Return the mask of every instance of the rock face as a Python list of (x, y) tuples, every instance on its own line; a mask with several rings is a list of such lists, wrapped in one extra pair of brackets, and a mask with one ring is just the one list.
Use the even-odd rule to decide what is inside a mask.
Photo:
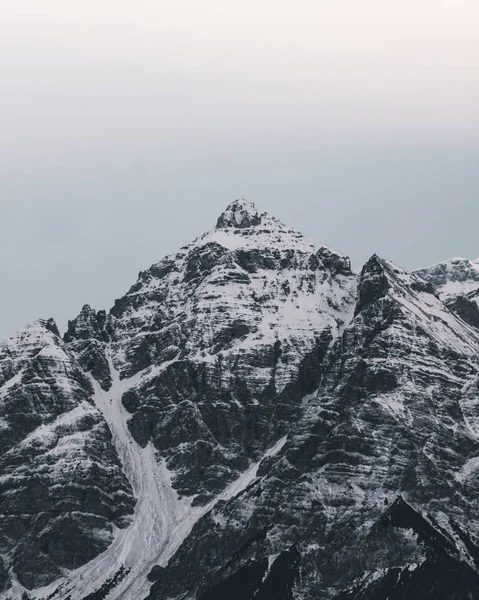
[(195, 503), (205, 503), (241, 473), (287, 430), (289, 423), (299, 417), (302, 397), (315, 389), (319, 379), (321, 362), (328, 346), (353, 316), (356, 281), (348, 259), (305, 238), (268, 215), (260, 214), (250, 202), (239, 201), (228, 207), (216, 227), (173, 256), (168, 257), (141, 274), (137, 283), (113, 308), (114, 330), (112, 336), (113, 359), (123, 378), (135, 377), (138, 382), (125, 393), (122, 403), (132, 415), (128, 425), (136, 441), (143, 446), (151, 440), (165, 458), (169, 469), (174, 472), (174, 487), (184, 496), (196, 496)]
[(107, 316), (105, 311), (96, 312), (89, 305), (85, 305), (80, 313), (73, 321), (69, 321), (67, 331), (64, 336), (64, 340), (85, 372), (91, 373), (105, 391), (110, 389), (112, 382), (110, 370), (105, 352), (105, 345), (110, 339), (113, 329), (111, 316)]
[(53, 322), (39, 322), (2, 346), (0, 357), (0, 586), (0, 599), (21, 599), (26, 587), (37, 600), (314, 600), (423, 600), (479, 598), (479, 263), (459, 258), (412, 274), (374, 255), (355, 276), (347, 258), (300, 235), (243, 199), (227, 207), (212, 230), (139, 275), (138, 281), (107, 313), (85, 306), (61, 340)]
[(479, 328), (479, 258), (473, 261), (462, 258), (456, 258), (422, 269), (418, 269), (415, 273), (431, 284), (438, 295), (448, 307), (470, 325)]
[(466, 295), (459, 295), (446, 301), (445, 304), (464, 321), (475, 328), (479, 329), (479, 289)]
[[(241, 496), (215, 508), (200, 521), (166, 569), (152, 572), (151, 598), (225, 598), (217, 591), (227, 586), (242, 600), (266, 596), (266, 583), (278, 578), (277, 598), (430, 598), (477, 597), (476, 539), (479, 533), (479, 522), (473, 518), (477, 511), (477, 472), (479, 449), (477, 434), (477, 369), (479, 334), (452, 314), (422, 280), (374, 256), (364, 267), (359, 279), (357, 314), (327, 354), (317, 393), (304, 397), (301, 417), (290, 427), (287, 443), (274, 463), (265, 463), (257, 480)], [(273, 568), (285, 553), (294, 553), (288, 585), (279, 583), (284, 571)], [(246, 575), (240, 584), (237, 574), (258, 568), (253, 591)], [(453, 592), (442, 584), (447, 574), (461, 582)]]
[(479, 258), (473, 261), (463, 258), (454, 258), (438, 264), (415, 271), (415, 273), (433, 285), (441, 299), (445, 300), (479, 290)]
[(36, 322), (0, 345), (0, 589), (8, 587), (11, 575), (26, 588), (41, 587), (63, 576), (64, 570), (80, 567), (109, 546), (113, 538), (113, 526), (126, 527), (134, 504), (130, 486), (122, 471), (120, 462), (111, 443), (111, 435), (100, 413), (92, 404), (92, 386), (85, 374), (58, 336), (56, 327), (52, 320)]

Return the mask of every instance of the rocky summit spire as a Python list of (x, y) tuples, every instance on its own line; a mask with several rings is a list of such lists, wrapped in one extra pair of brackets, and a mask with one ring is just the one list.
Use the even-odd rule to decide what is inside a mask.
[(261, 224), (263, 215), (259, 213), (254, 203), (241, 197), (230, 204), (218, 219), (216, 229), (239, 228), (241, 229), (254, 227)]
[(268, 213), (257, 209), (254, 203), (241, 197), (230, 204), (219, 217), (215, 227), (211, 229), (195, 240), (190, 246), (181, 249), (187, 253), (192, 250), (213, 243), (229, 250), (239, 250), (250, 249), (263, 250), (267, 248), (282, 251), (291, 250), (309, 252), (315, 252), (324, 246), (313, 240), (308, 238)]

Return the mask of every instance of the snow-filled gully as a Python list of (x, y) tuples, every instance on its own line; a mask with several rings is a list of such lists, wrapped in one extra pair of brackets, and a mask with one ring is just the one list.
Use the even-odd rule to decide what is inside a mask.
[[(256, 477), (260, 461), (254, 464), (216, 498), (205, 506), (191, 507), (191, 499), (180, 499), (171, 485), (170, 474), (164, 462), (157, 459), (153, 445), (142, 448), (132, 437), (127, 426), (128, 414), (121, 401), (122, 395), (138, 381), (137, 375), (129, 380), (121, 380), (109, 357), (113, 385), (108, 392), (103, 391), (97, 382), (92, 379), (95, 391), (94, 400), (109, 426), (115, 447), (122, 462), (125, 473), (133, 489), (137, 503), (131, 525), (125, 529), (116, 531), (114, 542), (107, 550), (85, 566), (69, 573), (69, 578), (37, 591), (33, 598), (40, 600), (51, 596), (53, 600), (81, 600), (101, 588), (122, 569), (129, 569), (126, 577), (105, 596), (105, 600), (143, 600), (148, 594), (150, 585), (147, 579), (148, 574), (155, 565), (165, 566), (189, 534), (197, 521), (215, 506), (218, 501), (231, 499), (244, 490)], [(280, 451), (286, 441), (285, 436), (262, 457), (274, 455)]]

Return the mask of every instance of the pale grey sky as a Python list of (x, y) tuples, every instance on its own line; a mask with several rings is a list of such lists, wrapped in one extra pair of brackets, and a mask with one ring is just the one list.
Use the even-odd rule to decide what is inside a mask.
[(455, 255), (478, 256), (479, 188), (479, 6), (476, 0), (402, 0), (340, 0), (334, 3), (321, 0), (203, 1), (18, 0), (3, 8), (0, 30), (0, 273), (3, 289), (0, 319), (0, 338), (39, 316), (55, 316), (62, 329), (86, 302), (105, 309), (135, 281), (137, 273), (212, 225), (223, 208), (241, 193), (294, 227), (349, 255), (357, 266), (375, 251), (411, 269)]

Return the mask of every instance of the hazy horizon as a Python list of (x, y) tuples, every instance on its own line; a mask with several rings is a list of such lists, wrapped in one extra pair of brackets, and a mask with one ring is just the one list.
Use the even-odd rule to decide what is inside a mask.
[(3, 287), (0, 339), (37, 317), (54, 317), (63, 330), (85, 303), (105, 310), (134, 283), (137, 273), (212, 227), (225, 206), (241, 194), (291, 226), (350, 257), (357, 267), (375, 252), (411, 270), (455, 256), (478, 257), (479, 183), (479, 5), (471, 0), (385, 2), (366, 0), (360, 5), (348, 0), (332, 5), (321, 0), (233, 2), (179, 0), (159, 3), (139, 0), (135, 4), (87, 0), (74, 6), (54, 0), (21, 0), (2, 12), (0, 70), (2, 75), (0, 171), (0, 271)]

